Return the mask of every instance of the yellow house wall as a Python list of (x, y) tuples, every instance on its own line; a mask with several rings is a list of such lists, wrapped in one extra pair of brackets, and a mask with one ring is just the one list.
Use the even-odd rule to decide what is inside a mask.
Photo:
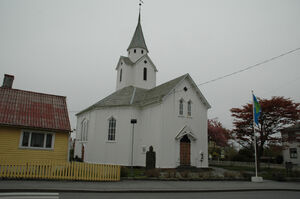
[(45, 160), (51, 160), (66, 161), (68, 157), (68, 133), (64, 133), (54, 132), (55, 134), (54, 148), (49, 150), (33, 149), (28, 149), (20, 148), (20, 137), (22, 133), (22, 129), (14, 128), (0, 127), (0, 159), (5, 158), (12, 160), (24, 160), (28, 161)]

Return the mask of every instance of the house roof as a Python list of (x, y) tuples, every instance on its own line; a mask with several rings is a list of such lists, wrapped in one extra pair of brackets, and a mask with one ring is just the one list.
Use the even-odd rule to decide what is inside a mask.
[(70, 132), (71, 131), (69, 119), (66, 102), (66, 97), (21, 90), (8, 88), (0, 88), (0, 125), (9, 126), (15, 126), (23, 128), (32, 128), (50, 130), (57, 130), (61, 131)]
[[(146, 89), (138, 88), (131, 86), (125, 87), (115, 92), (103, 99), (91, 106), (83, 110), (75, 115), (79, 115), (87, 111), (91, 110), (95, 108), (106, 107), (129, 106), (145, 106), (154, 103), (161, 102), (177, 85), (186, 78), (191, 76), (189, 74), (185, 74), (151, 89)], [(206, 101), (202, 102), (209, 108), (211, 107), (206, 100), (203, 98)]]
[(132, 48), (142, 48), (146, 50), (148, 51), (146, 52), (149, 52), (147, 48), (143, 34), (142, 29), (140, 22), (140, 15), (139, 13), (138, 23), (132, 39), (128, 48), (127, 51)]
[(296, 131), (300, 131), (300, 123), (296, 123), (298, 124), (293, 125), (282, 130), (282, 132)]

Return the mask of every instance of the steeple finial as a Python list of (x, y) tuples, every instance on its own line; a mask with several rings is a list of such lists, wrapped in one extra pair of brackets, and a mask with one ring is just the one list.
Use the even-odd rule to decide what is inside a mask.
[(139, 12), (138, 23), (140, 23), (140, 21), (141, 9), (142, 3), (145, 3), (141, 0), (139, 0)]
[(143, 3), (143, 1), (141, 0), (139, 0), (139, 10), (138, 23), (132, 39), (128, 48), (127, 47), (127, 51), (132, 48), (142, 48), (149, 52), (147, 48), (143, 34), (141, 25), (140, 21), (141, 15), (141, 6)]

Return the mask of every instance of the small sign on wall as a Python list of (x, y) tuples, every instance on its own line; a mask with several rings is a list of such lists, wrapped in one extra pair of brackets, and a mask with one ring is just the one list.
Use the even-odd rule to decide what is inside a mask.
[(142, 145), (142, 154), (145, 154), (147, 152), (147, 148), (146, 145)]

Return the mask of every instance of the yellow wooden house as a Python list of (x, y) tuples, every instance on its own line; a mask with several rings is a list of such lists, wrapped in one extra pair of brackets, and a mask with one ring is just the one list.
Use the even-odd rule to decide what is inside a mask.
[(68, 161), (68, 151), (69, 135), (71, 131), (66, 102), (66, 97), (15, 89), (12, 88), (14, 77), (6, 74), (4, 78), (2, 87), (0, 87), (0, 159), (34, 161), (49, 160), (64, 161)]

